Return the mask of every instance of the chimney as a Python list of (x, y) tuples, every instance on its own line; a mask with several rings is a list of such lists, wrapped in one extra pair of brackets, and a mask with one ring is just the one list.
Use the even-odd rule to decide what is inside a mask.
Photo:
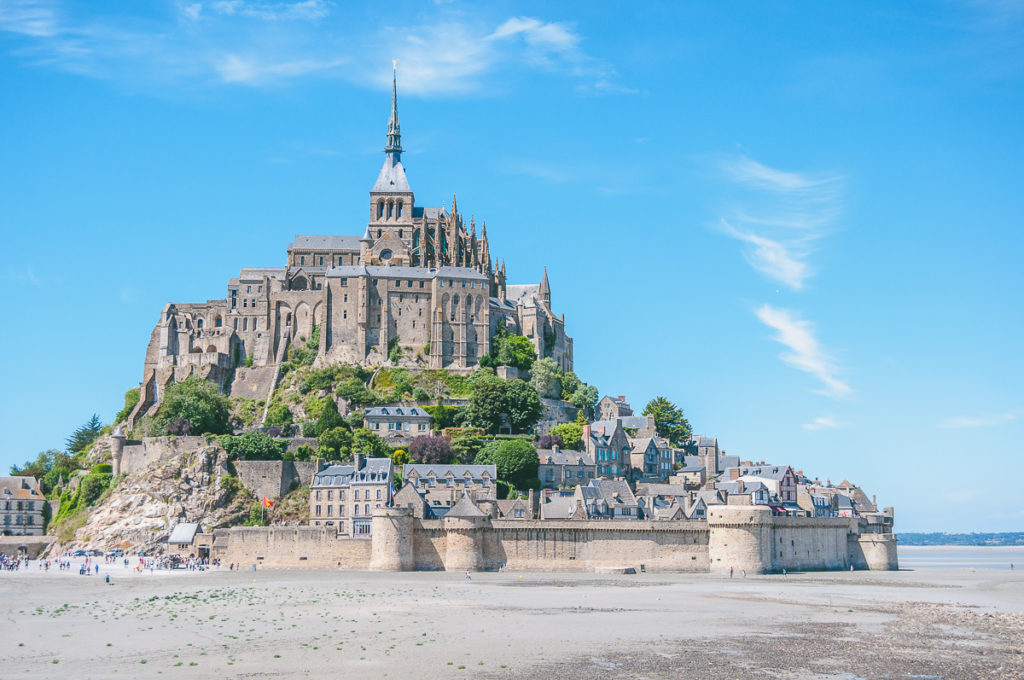
[(737, 480), (737, 494), (743, 494), (745, 489), (743, 480)]
[(729, 481), (736, 481), (739, 477), (740, 469), (738, 468), (730, 468), (729, 473)]
[(556, 453), (560, 452), (560, 447), (557, 445), (552, 445), (552, 450), (555, 454)]
[(355, 453), (354, 456), (354, 467), (356, 472), (357, 472), (363, 469), (365, 465), (365, 455), (361, 453)]
[(582, 432), (582, 438), (585, 450), (590, 438), (590, 423), (583, 425)]
[(624, 395), (618, 395), (618, 399), (620, 402), (624, 402), (626, 398), (625, 397)]

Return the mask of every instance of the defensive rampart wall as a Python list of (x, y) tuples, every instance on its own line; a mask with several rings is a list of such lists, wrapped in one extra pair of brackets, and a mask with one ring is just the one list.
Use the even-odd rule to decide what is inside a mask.
[(315, 472), (316, 463), (312, 461), (236, 461), (234, 465), (240, 482), (259, 499), (263, 497), (277, 499), (290, 491), (294, 486), (309, 485)]
[(265, 567), (291, 567), (334, 568), (365, 570), (370, 567), (371, 539), (339, 538), (332, 527), (238, 527), (215, 531), (211, 557), (220, 559), (223, 564), (233, 563), (247, 566), (253, 564)]

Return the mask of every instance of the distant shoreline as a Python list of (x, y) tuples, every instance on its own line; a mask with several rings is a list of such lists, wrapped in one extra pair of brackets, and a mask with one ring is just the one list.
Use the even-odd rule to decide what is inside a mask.
[(919, 546), (998, 547), (1024, 546), (1024, 532), (1004, 532), (1000, 533), (898, 533), (898, 540), (901, 546)]

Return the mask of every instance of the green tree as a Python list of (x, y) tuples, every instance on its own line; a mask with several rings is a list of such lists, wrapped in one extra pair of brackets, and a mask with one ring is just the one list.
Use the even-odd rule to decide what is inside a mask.
[(358, 410), (360, 411), (352, 411), (345, 420), (345, 422), (353, 431), (364, 426), (365, 415), (365, 411)]
[(475, 464), (494, 464), (499, 478), (518, 488), (528, 488), (535, 485), (538, 479), (537, 474), (539, 461), (536, 449), (527, 441), (523, 439), (510, 439), (492, 442), (486, 445), (476, 457)]
[(583, 426), (586, 425), (586, 420), (581, 410), (577, 416), (576, 420), (572, 423), (563, 423), (555, 426), (551, 429), (550, 434), (560, 436), (563, 442), (563, 448), (574, 450), (583, 450), (582, 433), (583, 435)]
[(112, 478), (112, 474), (106, 473), (90, 473), (81, 478), (79, 490), (80, 503), (89, 506), (93, 505), (110, 485)]
[(683, 410), (663, 396), (657, 396), (646, 405), (643, 411), (643, 415), (650, 415), (654, 417), (657, 434), (669, 440), (672, 445), (677, 447), (682, 446), (684, 442), (692, 433), (692, 429), (684, 414)]
[(468, 421), (471, 425), (482, 428), (489, 433), (497, 433), (504, 422), (504, 416), (506, 409), (505, 391), (503, 381), (494, 376), (478, 380), (469, 398), (468, 411)]
[(391, 448), (383, 439), (376, 435), (370, 430), (366, 428), (359, 428), (353, 431), (352, 448), (352, 454), (360, 453), (367, 457), (388, 457), (391, 452)]
[(221, 434), (230, 432), (230, 404), (228, 398), (221, 393), (215, 384), (196, 376), (190, 376), (183, 381), (173, 383), (166, 388), (163, 402), (158, 412), (159, 426), (165, 431), (168, 423), (178, 418), (186, 419), (192, 426), (191, 430), (192, 434)]
[(335, 427), (321, 433), (318, 437), (317, 442), (320, 451), (325, 451), (329, 452), (328, 457), (339, 460), (346, 460), (351, 458), (351, 453), (353, 442), (353, 434), (345, 427)]
[(569, 397), (568, 401), (578, 408), (585, 409), (592, 409), (598, 401), (598, 391), (596, 386), (581, 384), (573, 394)]
[(423, 409), (433, 417), (432, 426), (434, 430), (440, 431), (455, 424), (455, 417), (458, 411), (458, 407), (445, 405), (439, 403), (435, 405), (425, 406)]
[(537, 355), (533, 345), (526, 337), (517, 335), (510, 335), (502, 341), (497, 358), (499, 365), (511, 366), (524, 370), (529, 370), (537, 359)]
[(482, 437), (474, 435), (465, 435), (451, 439), (451, 449), (457, 461), (463, 464), (471, 464), (484, 445), (484, 441)]
[(66, 448), (69, 452), (76, 453), (80, 453), (85, 450), (99, 435), (102, 425), (98, 415), (93, 414), (91, 418), (84, 424), (76, 429), (66, 440)]
[(550, 398), (559, 398), (562, 392), (560, 377), (561, 372), (556, 362), (551, 357), (545, 357), (534, 362), (531, 371), (530, 384), (540, 396)]
[(119, 423), (125, 421), (128, 416), (140, 400), (140, 388), (136, 387), (128, 390), (125, 394), (124, 407), (117, 415), (115, 418), (115, 423)]
[(560, 380), (562, 390), (561, 399), (564, 400), (569, 401), (571, 397), (580, 386), (584, 385), (573, 371), (562, 373)]
[(543, 413), (543, 408), (538, 394), (532, 386), (524, 381), (518, 379), (506, 381), (505, 386), (506, 411), (513, 434), (529, 431), (537, 422)]
[(225, 435), (220, 437), (219, 442), (228, 454), (231, 460), (281, 460), (287, 446), (287, 441), (273, 438), (263, 433), (256, 431), (249, 431), (237, 436)]
[(264, 423), (269, 426), (287, 426), (292, 424), (293, 420), (293, 414), (287, 405), (282, 403), (278, 403), (271, 406), (268, 410), (267, 417)]
[(356, 377), (354, 377), (342, 382), (336, 391), (336, 394), (347, 400), (353, 405), (371, 406), (378, 402), (377, 394), (367, 388), (363, 381)]
[(323, 433), (334, 428), (347, 426), (347, 424), (339, 413), (336, 402), (329, 395), (324, 401), (321, 407), (320, 414), (316, 422), (314, 430), (315, 436), (319, 436)]

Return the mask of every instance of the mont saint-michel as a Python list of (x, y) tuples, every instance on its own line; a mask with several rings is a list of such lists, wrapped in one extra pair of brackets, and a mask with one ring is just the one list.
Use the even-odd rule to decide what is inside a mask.
[(383, 164), (369, 193), (368, 220), (362, 235), (300, 235), (289, 245), (284, 268), (241, 269), (223, 299), (164, 305), (146, 348), (140, 386), (127, 392), (124, 408), (110, 427), (92, 420), (73, 434), (67, 453), (27, 463), (4, 483), (20, 499), (4, 519), (5, 534), (44, 536), (36, 545), (47, 558), (75, 550), (117, 554), (144, 552), (165, 566), (221, 564), (364, 570), (710, 572), (747, 575), (798, 570), (896, 569), (893, 513), (852, 482), (833, 483), (779, 461), (756, 460), (728, 454), (715, 435), (695, 434), (679, 406), (660, 396), (635, 413), (625, 395), (604, 396), (575, 374), (565, 315), (555, 313), (546, 268), (534, 284), (508, 284), (506, 263), (495, 266), (485, 223), (466, 222), (453, 195), (450, 207), (419, 207), (403, 164), (396, 75), (392, 88)]

